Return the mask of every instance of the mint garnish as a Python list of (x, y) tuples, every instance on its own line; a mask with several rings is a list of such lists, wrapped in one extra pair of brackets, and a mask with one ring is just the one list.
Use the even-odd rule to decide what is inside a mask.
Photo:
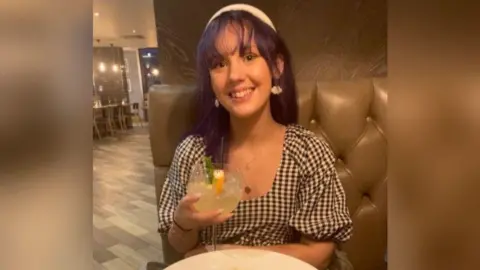
[(207, 176), (208, 180), (207, 178), (209, 184), (213, 184), (214, 174), (214, 168), (213, 163), (211, 157), (205, 157), (205, 167)]

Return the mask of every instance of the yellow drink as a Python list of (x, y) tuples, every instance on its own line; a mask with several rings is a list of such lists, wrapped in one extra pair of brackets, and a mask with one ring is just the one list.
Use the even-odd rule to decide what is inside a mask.
[(240, 200), (241, 194), (240, 192), (231, 192), (231, 190), (228, 190), (228, 186), (221, 194), (217, 194), (214, 188), (210, 185), (205, 183), (199, 182), (193, 182), (188, 185), (188, 193), (194, 194), (198, 193), (202, 195), (201, 196), (198, 202), (194, 205), (197, 211), (212, 211), (220, 209), (224, 209), (224, 213), (229, 213), (233, 211), (237, 206)]
[(195, 168), (187, 185), (187, 193), (192, 194), (200, 194), (201, 196), (198, 202), (194, 206), (196, 210), (201, 212), (206, 211), (214, 211), (219, 209), (223, 209), (225, 213), (230, 213), (236, 208), (241, 198), (241, 180), (238, 174), (233, 173), (228, 170), (222, 170), (219, 174), (219, 170), (214, 171), (216, 176), (221, 175), (223, 179), (220, 188), (218, 183), (209, 183), (203, 170), (200, 166)]

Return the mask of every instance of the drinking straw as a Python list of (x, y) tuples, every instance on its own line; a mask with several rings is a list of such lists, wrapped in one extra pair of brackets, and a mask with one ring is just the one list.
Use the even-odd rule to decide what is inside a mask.
[(221, 139), (220, 152), (221, 150), (220, 161), (221, 169), (224, 169), (224, 138), (222, 135)]

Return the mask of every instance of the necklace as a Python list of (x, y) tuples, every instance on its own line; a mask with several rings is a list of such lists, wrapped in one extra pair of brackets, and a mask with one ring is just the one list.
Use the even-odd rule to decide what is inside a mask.
[(245, 171), (246, 171), (250, 170), (250, 166), (253, 162), (254, 161), (255, 161), (257, 156), (253, 155), (255, 156), (249, 161), (248, 161), (244, 167)]
[[(242, 167), (241, 171), (245, 172), (250, 170), (250, 165), (256, 160), (256, 156), (254, 154), (254, 157), (243, 166)], [(244, 180), (244, 185), (245, 185), (244, 190), (245, 194), (249, 195), (251, 191), (251, 187), (247, 185), (247, 184)]]
[[(247, 162), (246, 163), (241, 170), (241, 171), (245, 172), (250, 170), (252, 168), (250, 167), (253, 163), (253, 162), (257, 160), (257, 158), (263, 156), (264, 148), (265, 147), (258, 147), (259, 150), (257, 155), (254, 154), (252, 158)], [(244, 181), (244, 185), (245, 185), (244, 189), (244, 193), (248, 195), (250, 194), (252, 190), (250, 186)], [(255, 146), (254, 148), (256, 148)]]
[[(254, 161), (256, 161), (259, 156), (263, 153), (263, 151), (259, 151), (259, 154), (255, 155), (253, 155), (253, 159), (252, 157), (244, 166), (240, 166), (242, 167), (241, 171), (245, 172), (250, 170), (252, 165)], [(247, 195), (251, 193), (251, 187), (244, 182), (245, 188), (244, 186), (244, 191)]]

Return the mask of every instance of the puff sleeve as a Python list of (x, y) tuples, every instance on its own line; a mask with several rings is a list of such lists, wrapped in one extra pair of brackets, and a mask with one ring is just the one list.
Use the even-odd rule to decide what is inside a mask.
[(191, 136), (183, 140), (177, 147), (170, 167), (166, 177), (159, 200), (159, 216), (158, 232), (161, 234), (167, 234), (173, 222), (173, 215), (180, 201), (186, 194), (186, 185), (189, 175), (190, 161), (196, 149), (195, 141), (195, 137)]
[(347, 241), (352, 236), (352, 221), (346, 203), (346, 196), (340, 180), (335, 168), (335, 158), (327, 143), (315, 137), (312, 137), (307, 140), (305, 150), (303, 166), (304, 175), (297, 196), (297, 202), (298, 208), (293, 216), (289, 219), (289, 225), (299, 232), (303, 235), (313, 240), (323, 240), (333, 241), (339, 243)]

